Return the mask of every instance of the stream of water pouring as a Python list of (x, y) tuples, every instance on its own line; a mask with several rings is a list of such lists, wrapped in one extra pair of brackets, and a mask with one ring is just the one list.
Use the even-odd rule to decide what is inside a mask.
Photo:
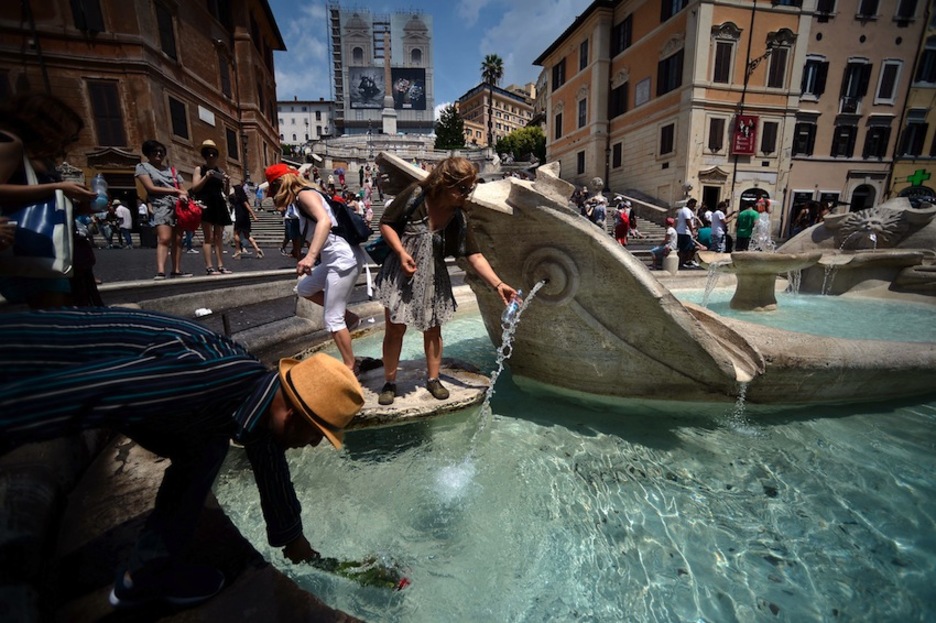
[(721, 267), (730, 265), (733, 261), (729, 260), (718, 260), (709, 264), (706, 284), (701, 304), (702, 307), (707, 307), (709, 299), (717, 283), (719, 275), (719, 271)]
[(503, 327), (501, 344), (497, 350), (496, 367), (490, 378), (490, 383), (480, 410), (478, 425), (470, 440), (467, 455), (461, 462), (443, 467), (436, 476), (436, 491), (444, 501), (451, 502), (459, 498), (472, 481), (476, 472), (474, 457), (479, 437), (486, 428), (491, 416), (490, 401), (495, 392), (496, 382), (512, 352), (513, 338), (522, 315), (538, 292), (545, 284), (545, 280), (535, 284), (509, 323)]

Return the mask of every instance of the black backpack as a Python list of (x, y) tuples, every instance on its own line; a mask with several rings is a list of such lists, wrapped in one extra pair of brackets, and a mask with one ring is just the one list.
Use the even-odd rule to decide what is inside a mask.
[(373, 234), (373, 230), (360, 215), (356, 214), (347, 204), (337, 201), (316, 189), (312, 189), (322, 196), (329, 206), (337, 222), (337, 226), (332, 227), (332, 232), (344, 239), (353, 246), (359, 245), (367, 240)]

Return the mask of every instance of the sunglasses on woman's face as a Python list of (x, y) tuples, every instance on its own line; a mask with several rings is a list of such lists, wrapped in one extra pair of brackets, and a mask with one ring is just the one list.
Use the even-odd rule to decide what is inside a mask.
[(463, 183), (464, 184), (459, 184), (449, 187), (457, 192), (464, 198), (470, 195), (476, 187), (476, 183), (467, 184)]

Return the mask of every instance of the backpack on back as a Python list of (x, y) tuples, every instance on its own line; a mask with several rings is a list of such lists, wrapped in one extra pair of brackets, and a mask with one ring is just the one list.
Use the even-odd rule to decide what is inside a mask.
[(337, 226), (332, 227), (332, 232), (346, 240), (351, 246), (356, 246), (364, 242), (373, 234), (373, 230), (360, 215), (356, 214), (347, 204), (335, 200), (316, 189), (312, 189), (321, 196), (331, 209), (337, 222)]

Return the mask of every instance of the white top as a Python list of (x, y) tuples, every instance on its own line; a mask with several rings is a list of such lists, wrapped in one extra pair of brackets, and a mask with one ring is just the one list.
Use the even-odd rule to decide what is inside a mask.
[(671, 252), (677, 251), (677, 233), (676, 229), (672, 227), (668, 227), (666, 230), (666, 246), (670, 247)]
[[(322, 263), (339, 271), (344, 271), (359, 265), (363, 266), (366, 261), (366, 255), (359, 245), (353, 246), (340, 236), (330, 231), (320, 253)], [(299, 217), (300, 232), (304, 232), (307, 241), (311, 242), (317, 227), (321, 225), (308, 217), (300, 210)], [(329, 217), (329, 222), (320, 224), (331, 229), (337, 225), (337, 221), (329, 204), (322, 195), (313, 190), (309, 192), (317, 198), (321, 203)]]
[(125, 206), (121, 204), (115, 208), (115, 214), (120, 220), (119, 227), (123, 229), (132, 229), (132, 215), (129, 209)]
[(713, 236), (718, 235), (722, 235), (726, 232), (725, 221), (725, 214), (720, 209), (716, 209), (711, 215), (711, 232)]
[(690, 226), (694, 217), (692, 210), (686, 206), (682, 206), (677, 212), (676, 217), (677, 217), (675, 230), (679, 234), (690, 234), (692, 230)]

